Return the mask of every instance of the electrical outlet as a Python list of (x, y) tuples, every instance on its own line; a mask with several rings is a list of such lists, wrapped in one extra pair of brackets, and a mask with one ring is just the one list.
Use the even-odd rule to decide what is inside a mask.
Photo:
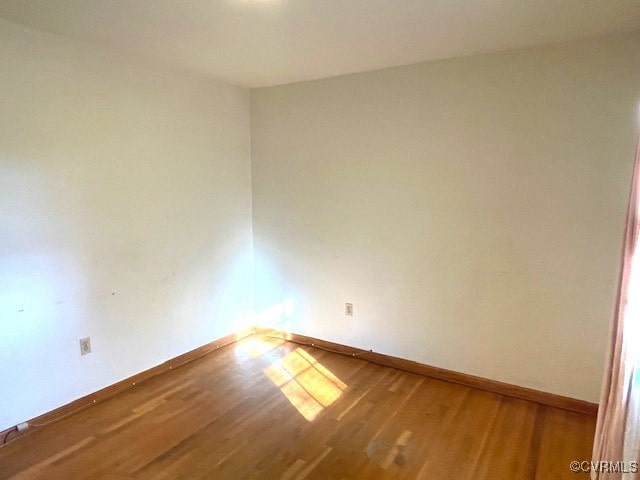
[(345, 315), (348, 316), (353, 316), (353, 304), (349, 303), (345, 303)]
[(79, 341), (80, 347), (80, 351), (81, 355), (85, 355), (91, 353), (91, 348), (90, 337), (85, 337), (87, 338), (81, 338)]

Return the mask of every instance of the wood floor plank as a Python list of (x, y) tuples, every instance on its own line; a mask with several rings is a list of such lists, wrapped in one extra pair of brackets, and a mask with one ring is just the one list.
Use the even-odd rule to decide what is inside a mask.
[(48, 479), (55, 478), (131, 480), (172, 479), (251, 479), (321, 480), (498, 479), (521, 480), (576, 479), (587, 476), (570, 472), (569, 461), (589, 459), (595, 424), (593, 417), (545, 406), (377, 365), (360, 359), (271, 338), (251, 336), (162, 375), (153, 377), (107, 400), (19, 438), (0, 449), (0, 479)]

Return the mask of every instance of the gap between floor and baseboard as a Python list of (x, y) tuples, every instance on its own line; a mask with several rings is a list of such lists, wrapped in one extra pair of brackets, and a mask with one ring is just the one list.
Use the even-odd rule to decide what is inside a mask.
[(333, 352), (356, 357), (378, 364), (478, 389), (534, 402), (540, 404), (593, 416), (597, 415), (598, 404), (573, 398), (476, 376), (432, 366), (413, 361), (387, 355), (302, 335), (265, 328), (257, 328), (253, 329), (258, 335), (272, 336), (296, 343), (325, 349)]
[(235, 334), (231, 334), (173, 358), (163, 363), (113, 384), (27, 421), (29, 427), (20, 429), (16, 426), (3, 430), (0, 434), (0, 448), (10, 435), (12, 440), (105, 400), (143, 381), (193, 361), (218, 349), (231, 344), (254, 333), (260, 336), (276, 337), (291, 342), (328, 350), (336, 353), (360, 358), (377, 364), (503, 395), (593, 416), (597, 414), (598, 404), (528, 388), (453, 371), (383, 354), (302, 335), (266, 328), (254, 327)]

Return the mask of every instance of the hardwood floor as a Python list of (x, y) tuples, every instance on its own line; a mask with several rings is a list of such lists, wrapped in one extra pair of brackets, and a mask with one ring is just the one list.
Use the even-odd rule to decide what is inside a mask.
[(189, 364), (146, 381), (99, 404), (19, 438), (0, 449), (0, 479), (202, 479), (394, 479), (555, 479), (580, 479), (588, 476), (569, 471), (570, 461), (590, 459), (595, 418), (392, 369), (361, 360), (279, 340), (252, 336), (219, 350)]

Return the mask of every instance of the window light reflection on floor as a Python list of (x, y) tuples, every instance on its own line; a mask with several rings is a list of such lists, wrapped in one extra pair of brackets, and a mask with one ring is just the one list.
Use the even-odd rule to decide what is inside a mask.
[(296, 348), (295, 350), (263, 369), (264, 372), (306, 420), (313, 421), (323, 409), (331, 405), (340, 397), (347, 387), (342, 381), (307, 352), (300, 348)]
[(284, 343), (285, 339), (271, 338), (266, 337), (262, 338), (255, 336), (253, 336), (242, 340), (235, 348), (236, 355), (241, 356), (249, 355), (252, 358), (257, 358), (275, 349)]

